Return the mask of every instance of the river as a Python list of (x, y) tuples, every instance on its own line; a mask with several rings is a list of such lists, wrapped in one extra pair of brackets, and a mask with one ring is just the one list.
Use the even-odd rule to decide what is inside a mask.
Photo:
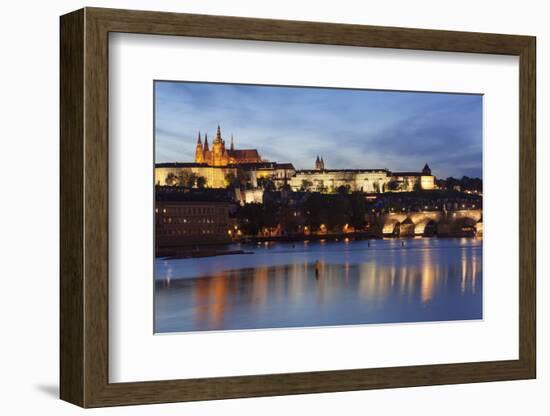
[(193, 259), (155, 259), (155, 333), (247, 329), (304, 327), (482, 319), (482, 240), (471, 238), (417, 238), (419, 239), (349, 240), (284, 243), (238, 244), (227, 246), (227, 250), (243, 250), (253, 254), (239, 254)]

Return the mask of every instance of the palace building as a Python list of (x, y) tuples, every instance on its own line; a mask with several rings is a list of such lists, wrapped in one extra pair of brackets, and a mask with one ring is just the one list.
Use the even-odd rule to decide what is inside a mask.
[(435, 176), (433, 176), (427, 162), (421, 172), (392, 172), (392, 181), (390, 189), (396, 191), (432, 190), (435, 189)]
[(326, 169), (324, 161), (322, 157), (317, 156), (314, 170), (297, 170), (289, 183), (293, 191), (300, 191), (329, 193), (336, 192), (341, 186), (345, 187), (350, 191), (358, 191), (366, 193), (381, 193), (390, 191), (397, 192), (410, 192), (416, 190), (430, 190), (435, 189), (435, 178), (431, 173), (431, 168), (426, 164), (421, 172), (392, 172), (386, 169)]
[(220, 126), (218, 125), (215, 139), (212, 144), (212, 148), (210, 149), (206, 133), (203, 146), (200, 131), (198, 135), (195, 153), (195, 163), (206, 164), (210, 166), (223, 166), (239, 164), (261, 163), (263, 161), (259, 154), (257, 149), (235, 149), (233, 135), (231, 138), (230, 147), (226, 149), (225, 142), (222, 137)]
[(299, 191), (329, 193), (337, 192), (338, 188), (344, 186), (350, 191), (358, 191), (368, 193), (376, 193), (385, 192), (387, 183), (390, 181), (390, 173), (384, 169), (339, 169), (333, 170), (316, 168), (315, 170), (297, 170), (295, 176), (290, 179), (290, 186), (293, 191)]

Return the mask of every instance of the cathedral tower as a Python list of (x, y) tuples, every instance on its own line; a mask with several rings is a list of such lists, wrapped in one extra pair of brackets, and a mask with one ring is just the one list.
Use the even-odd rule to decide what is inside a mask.
[(422, 171), (422, 174), (425, 175), (431, 175), (431, 170), (428, 165), (427, 163), (426, 163)]
[(216, 136), (213, 142), (212, 151), (212, 164), (215, 166), (220, 166), (227, 165), (227, 160), (228, 156), (225, 150), (225, 144), (222, 138), (220, 126), (218, 125)]
[(317, 157), (315, 163), (315, 170), (320, 171), (324, 170), (324, 163), (323, 159), (318, 156)]
[(204, 133), (204, 142), (199, 130), (196, 144), (195, 157), (195, 163), (202, 163), (211, 166), (226, 166), (232, 164), (239, 164), (262, 163), (263, 160), (256, 149), (239, 149), (235, 148), (233, 135), (232, 133), (230, 143), (226, 148), (226, 143), (222, 136), (219, 124), (211, 147), (209, 145), (207, 133)]
[(198, 137), (196, 146), (195, 159), (195, 163), (204, 163), (204, 151), (201, 139), (201, 135), (199, 130)]

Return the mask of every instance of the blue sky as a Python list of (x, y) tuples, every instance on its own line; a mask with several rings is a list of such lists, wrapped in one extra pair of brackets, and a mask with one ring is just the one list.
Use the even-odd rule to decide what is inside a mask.
[(350, 168), (385, 168), (395, 171), (410, 170), (419, 171), (427, 162), (437, 177), (482, 176), (482, 96), (477, 95), (289, 87), (156, 81), (155, 86), (155, 142), (156, 162), (193, 162), (197, 133), (207, 133), (211, 144), (219, 123), (227, 146), (233, 133), (236, 148), (257, 148), (264, 159), (280, 162), (292, 162), (297, 169), (313, 169), (316, 156), (322, 155), (327, 169)]

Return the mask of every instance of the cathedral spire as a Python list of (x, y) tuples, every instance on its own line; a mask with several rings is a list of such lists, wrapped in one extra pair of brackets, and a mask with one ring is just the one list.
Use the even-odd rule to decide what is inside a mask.
[(431, 175), (431, 170), (428, 165), (427, 163), (426, 163), (422, 171), (423, 174), (426, 175)]
[(321, 170), (324, 170), (325, 169), (323, 157), (321, 155), (320, 164)]
[(216, 135), (214, 142), (215, 143), (222, 143), (222, 141), (220, 125), (218, 125)]
[(232, 152), (234, 149), (234, 139), (233, 134), (231, 134), (231, 138), (230, 149)]
[(202, 145), (200, 132), (199, 130), (198, 136), (195, 153), (195, 163), (203, 163), (204, 161), (204, 154), (203, 145)]
[(208, 142), (207, 133), (205, 133), (204, 149), (204, 151), (209, 151), (209, 147)]

